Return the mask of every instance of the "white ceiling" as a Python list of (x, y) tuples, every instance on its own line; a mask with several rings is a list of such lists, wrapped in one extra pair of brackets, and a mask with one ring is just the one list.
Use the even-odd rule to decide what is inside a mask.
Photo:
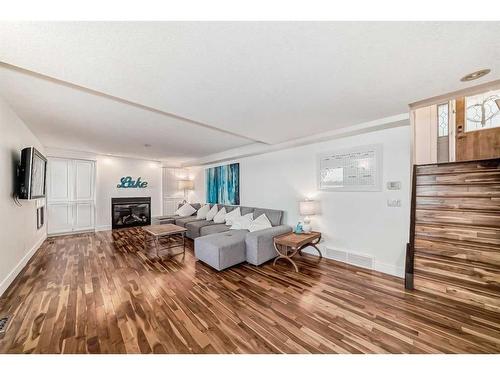
[[(404, 22), (194, 22), (12, 23), (2, 22), (0, 26), (0, 61), (54, 78), (46, 79), (4, 65), (0, 67), (0, 92), (45, 144), (73, 149), (92, 148), (99, 152), (173, 160), (187, 160), (249, 144), (254, 141), (275, 144), (405, 112), (408, 103), (500, 78), (500, 22)], [(57, 79), (165, 112), (159, 113), (62, 84)], [(492, 68), (491, 74), (480, 80), (465, 84), (459, 81), (463, 75), (482, 68)], [(145, 143), (152, 143), (151, 149), (140, 148)], [(197, 123), (180, 119), (176, 115)]]
[[(180, 164), (206, 155), (249, 144), (251, 141), (242, 138), (149, 110), (69, 87), (44, 79), (0, 66), (0, 93), (23, 120), (34, 132), (46, 147), (56, 148), (167, 161), (173, 164)], [(146, 143), (152, 147), (144, 147)]]

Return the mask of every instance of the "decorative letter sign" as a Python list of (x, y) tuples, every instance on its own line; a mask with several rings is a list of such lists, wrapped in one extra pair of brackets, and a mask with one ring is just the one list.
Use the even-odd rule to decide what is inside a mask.
[(126, 176), (128, 177), (122, 177), (120, 180), (120, 184), (117, 185), (117, 188), (145, 188), (148, 186), (148, 182), (144, 181), (145, 182), (141, 181), (141, 177), (138, 177), (137, 181), (134, 181), (131, 176)]

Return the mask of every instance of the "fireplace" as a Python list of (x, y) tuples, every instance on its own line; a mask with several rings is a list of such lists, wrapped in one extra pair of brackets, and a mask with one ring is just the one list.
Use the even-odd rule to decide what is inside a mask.
[(112, 228), (114, 229), (138, 226), (151, 225), (151, 197), (132, 197), (130, 198), (112, 198), (111, 202)]

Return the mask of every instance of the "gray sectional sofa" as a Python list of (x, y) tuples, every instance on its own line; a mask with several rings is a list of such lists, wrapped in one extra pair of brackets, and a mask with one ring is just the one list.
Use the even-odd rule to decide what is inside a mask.
[[(252, 212), (254, 219), (265, 213), (273, 227), (253, 232), (246, 230), (232, 230), (225, 223), (219, 224), (212, 221), (196, 219), (196, 213), (188, 217), (182, 217), (175, 216), (159, 218), (162, 223), (169, 222), (187, 228), (186, 236), (194, 240), (194, 249), (196, 258), (217, 270), (222, 270), (245, 261), (254, 265), (259, 265), (275, 258), (277, 254), (273, 244), (273, 237), (293, 230), (289, 225), (282, 225), (283, 211), (241, 206), (217, 205), (219, 210), (223, 207), (229, 212), (240, 206), (241, 216)], [(199, 204), (190, 204), (197, 210), (202, 206)]]

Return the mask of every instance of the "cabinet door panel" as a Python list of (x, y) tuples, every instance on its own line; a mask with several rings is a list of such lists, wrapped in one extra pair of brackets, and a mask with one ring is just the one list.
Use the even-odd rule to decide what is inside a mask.
[(78, 202), (80, 203), (75, 203), (74, 208), (74, 217), (75, 215), (74, 225), (73, 229), (76, 231), (92, 229), (94, 228), (94, 217), (93, 202), (84, 202), (86, 203)]
[(71, 190), (72, 186), (71, 181), (71, 161), (66, 159), (48, 158), (48, 202), (68, 202), (71, 198)]
[(74, 162), (75, 178), (75, 194), (74, 201), (89, 201), (93, 199), (94, 175), (94, 165), (92, 161), (77, 160)]
[(48, 213), (47, 217), (48, 221), (48, 234), (54, 234), (67, 232), (71, 232), (73, 228), (73, 212), (71, 204), (66, 204), (63, 203), (59, 204), (52, 204), (48, 205)]

